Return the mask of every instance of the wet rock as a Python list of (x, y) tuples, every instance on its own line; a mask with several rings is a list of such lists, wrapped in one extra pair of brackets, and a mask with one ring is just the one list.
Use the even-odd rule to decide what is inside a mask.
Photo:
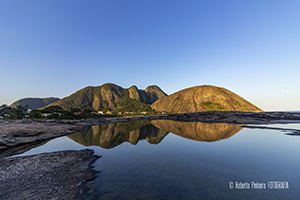
[(79, 151), (62, 151), (50, 153), (44, 153), (31, 156), (8, 158), (0, 159), (0, 199), (10, 199), (14, 200), (23, 199), (82, 199), (83, 193), (88, 191), (87, 181), (94, 179), (99, 172), (92, 169), (92, 164), (100, 157), (92, 154), (95, 152), (92, 150), (81, 150)]
[(300, 116), (298, 113), (280, 112), (259, 112), (261, 113), (253, 112), (243, 112), (231, 111), (227, 112), (217, 111), (207, 111), (209, 112), (193, 113), (189, 113), (169, 115), (168, 118), (169, 119), (177, 121), (195, 121), (215, 123), (224, 123), (247, 124), (258, 124), (287, 122), (292, 121), (296, 121), (300, 122)]
[(4, 148), (16, 146), (21, 144), (25, 144), (38, 141), (42, 141), (54, 138), (65, 135), (81, 130), (83, 126), (82, 125), (78, 125), (73, 122), (72, 124), (68, 121), (62, 122), (64, 121), (48, 120), (1, 120), (0, 125), (0, 149), (4, 149)]

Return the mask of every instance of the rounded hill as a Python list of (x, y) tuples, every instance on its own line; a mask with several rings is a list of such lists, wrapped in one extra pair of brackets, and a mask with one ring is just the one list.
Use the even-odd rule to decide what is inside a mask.
[(163, 98), (158, 100), (150, 106), (157, 111), (164, 111), (175, 114), (176, 113), (189, 113), (193, 112), (214, 111), (232, 111), (255, 112), (264, 112), (262, 110), (248, 101), (236, 94), (224, 88), (206, 85), (202, 86), (197, 86), (185, 89)]

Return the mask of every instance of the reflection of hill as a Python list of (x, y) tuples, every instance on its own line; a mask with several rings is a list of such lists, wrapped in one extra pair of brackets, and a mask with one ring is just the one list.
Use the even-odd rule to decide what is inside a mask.
[(132, 144), (137, 144), (139, 140), (146, 139), (149, 143), (154, 144), (158, 144), (167, 134), (167, 132), (163, 131), (152, 125), (150, 121), (134, 121), (130, 122), (122, 123), (99, 125), (93, 126), (86, 129), (80, 132), (78, 132), (68, 136), (71, 139), (85, 146), (89, 146), (93, 145), (100, 146), (107, 149), (115, 147), (126, 141)]
[(240, 131), (242, 128), (237, 125), (233, 124), (217, 123), (213, 123), (191, 122), (183, 122), (168, 120), (155, 120), (151, 122), (151, 123), (158, 128), (168, 132), (171, 132), (177, 135), (181, 136), (185, 138), (201, 141), (208, 141), (208, 142), (221, 140), (227, 138), (228, 138)]

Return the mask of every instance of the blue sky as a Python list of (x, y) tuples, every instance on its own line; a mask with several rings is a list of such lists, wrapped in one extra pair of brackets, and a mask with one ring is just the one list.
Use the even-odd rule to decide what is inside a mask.
[(156, 84), (169, 94), (185, 88), (200, 85), (213, 85), (227, 88), (265, 110), (300, 110), (300, 77), (300, 1), (252, 0), (219, 1), (209, 0), (182, 1), (172, 0), (91, 0), (87, 1), (35, 0), (1, 0), (0, 5), (0, 68), (1, 72), (0, 97), (0, 104), (10, 104), (14, 101), (26, 97), (65, 97), (86, 86), (97, 86), (107, 83), (114, 83), (125, 88), (135, 85), (142, 90), (151, 85)]

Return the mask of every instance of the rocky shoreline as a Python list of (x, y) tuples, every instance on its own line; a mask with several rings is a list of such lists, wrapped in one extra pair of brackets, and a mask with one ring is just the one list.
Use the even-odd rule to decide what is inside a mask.
[(126, 117), (105, 118), (93, 119), (71, 120), (48, 120), (44, 119), (24, 120), (0, 120), (0, 150), (2, 150), (30, 143), (43, 141), (77, 132), (89, 126), (133, 121), (140, 120), (159, 120), (161, 119), (179, 121), (195, 121), (213, 123), (222, 123), (245, 124), (266, 124), (277, 123), (300, 122), (300, 113), (278, 112), (231, 112), (209, 111), (207, 112), (189, 113), (168, 115), (152, 116)]
[(75, 151), (63, 151), (48, 153), (44, 153), (36, 155), (21, 157), (16, 157), (0, 159), (0, 199), (11, 199), (15, 200), (22, 199), (86, 199), (81, 196), (88, 194), (88, 196), (92, 196), (93, 190), (88, 187), (90, 181), (96, 178), (98, 171), (93, 170), (92, 164), (101, 157), (94, 155), (94, 150), (85, 150)]
[[(94, 179), (99, 172), (92, 169), (92, 164), (99, 158), (92, 150), (70, 151), (62, 151), (50, 153), (46, 153), (30, 156), (5, 158), (9, 156), (21, 153), (37, 146), (41, 145), (50, 139), (70, 134), (82, 130), (88, 126), (142, 120), (155, 120), (194, 121), (214, 123), (227, 123), (245, 125), (247, 123), (249, 128), (261, 128), (261, 126), (252, 126), (256, 124), (289, 123), (300, 123), (300, 113), (278, 112), (261, 112), (257, 113), (249, 112), (228, 112), (208, 111), (210, 112), (189, 113), (169, 115), (153, 116), (127, 117), (122, 117), (99, 119), (65, 120), (46, 120), (42, 119), (28, 120), (0, 120), (0, 199), (78, 199), (95, 198), (92, 191), (88, 186), (88, 181)], [(294, 133), (299, 135), (299, 132)]]

